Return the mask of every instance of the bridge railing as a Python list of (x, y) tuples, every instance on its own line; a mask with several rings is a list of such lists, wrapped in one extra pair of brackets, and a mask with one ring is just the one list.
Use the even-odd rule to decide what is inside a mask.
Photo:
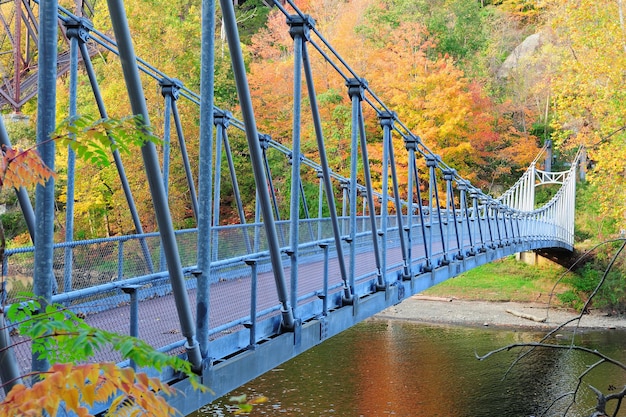
[[(508, 251), (550, 246), (572, 247), (573, 241), (573, 203), (576, 175), (568, 174), (561, 189), (547, 205), (537, 209), (528, 201), (534, 176), (528, 175), (502, 199), (495, 199), (473, 186), (432, 152), (418, 135), (412, 133), (319, 33), (312, 19), (287, 0), (294, 13), (290, 13), (278, 1), (294, 35), (295, 74), (305, 73), (319, 152), (314, 160), (301, 154), (298, 131), (290, 148), (261, 133), (248, 146), (260, 149), (262, 169), (268, 182), (256, 185), (254, 218), (243, 210), (243, 199), (237, 178), (250, 173), (250, 167), (238, 172), (230, 156), (229, 128), (249, 133), (251, 128), (224, 109), (211, 109), (216, 132), (214, 146), (212, 223), (207, 234), (194, 229), (175, 232), (186, 292), (194, 304), (204, 275), (209, 276), (209, 311), (193, 312), (209, 325), (208, 340), (211, 358), (221, 359), (290, 329), (283, 317), (291, 316), (301, 323), (357, 301), (361, 298), (445, 268), (488, 253), (495, 257)], [(108, 330), (125, 333), (138, 326), (138, 335), (161, 350), (180, 354), (191, 336), (183, 339), (178, 328), (177, 306), (170, 278), (172, 266), (165, 263), (162, 234), (143, 232), (139, 220), (134, 221), (137, 234), (79, 242), (70, 234), (53, 249), (57, 290), (51, 301), (60, 302), (83, 315), (88, 322)], [(316, 104), (307, 44), (312, 46), (336, 71), (345, 82), (352, 107), (352, 124), (350, 173), (333, 172), (325, 156), (325, 143)], [(165, 143), (169, 143), (169, 124), (173, 119), (181, 150), (186, 148), (177, 101), (181, 98), (199, 106), (202, 98), (181, 83), (140, 59), (137, 68), (163, 89), (166, 124), (164, 128)], [(85, 44), (91, 42), (115, 55), (119, 53), (116, 43), (65, 9), (60, 9), (60, 19), (68, 25), (73, 47), (80, 49), (96, 102), (102, 99)], [(15, 286), (28, 286), (28, 276), (32, 276), (34, 247), (7, 250), (2, 275)], [(292, 167), (288, 218), (277, 202), (268, 152), (283, 154), (281, 162)], [(240, 224), (220, 225), (219, 216), (223, 177), (230, 178)], [(185, 152), (180, 152), (195, 216), (204, 203), (196, 195), (197, 177)], [(372, 186), (368, 148), (373, 143), (383, 148), (380, 191)], [(380, 136), (369, 142), (365, 136), (363, 106), (374, 108), (381, 128)], [(209, 242), (209, 270), (199, 271), (200, 244)], [(398, 140), (403, 148), (407, 183), (399, 183), (399, 155), (395, 155)], [(123, 189), (127, 190), (127, 180), (119, 153), (113, 155)], [(133, 218), (138, 219), (131, 189), (124, 193)], [(269, 199), (271, 211), (262, 217), (261, 195)], [(169, 170), (170, 159), (165, 154), (162, 181)], [(294, 98), (294, 114), (301, 112), (301, 98)], [(220, 161), (225, 160), (229, 172), (222, 177)], [(304, 193), (304, 182), (319, 192)], [(138, 316), (131, 317), (134, 302), (139, 310)], [(271, 245), (272, 234), (277, 238), (277, 248)], [(270, 216), (275, 221), (273, 229), (268, 228)], [(107, 117), (102, 103), (99, 115)], [(199, 118), (200, 108), (192, 117)], [(290, 278), (281, 282), (279, 275)]]

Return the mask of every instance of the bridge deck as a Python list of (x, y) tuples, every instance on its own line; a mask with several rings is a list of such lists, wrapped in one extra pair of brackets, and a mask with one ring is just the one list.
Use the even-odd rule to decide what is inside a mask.
[[(421, 244), (411, 247), (416, 259), (413, 265), (414, 277), (410, 280), (401, 280), (398, 276), (401, 269), (401, 252), (398, 246), (390, 248), (387, 253), (387, 260), (391, 267), (386, 276), (387, 288), (381, 291), (376, 289), (375, 262), (371, 250), (356, 254), (356, 275), (363, 278), (355, 282), (355, 291), (358, 296), (351, 305), (342, 301), (342, 284), (336, 259), (329, 259), (326, 267), (324, 260), (313, 257), (303, 260), (298, 267), (299, 302), (296, 317), (302, 321), (294, 332), (284, 332), (279, 329), (281, 321), (273, 274), (269, 271), (258, 273), (255, 326), (250, 328), (250, 306), (253, 301), (251, 288), (252, 280), (250, 274), (238, 278), (218, 280), (211, 285), (210, 301), (211, 359), (202, 378), (214, 392), (208, 396), (193, 392), (184, 380), (174, 384), (186, 393), (184, 399), (172, 399), (172, 403), (184, 414), (192, 411), (311, 347), (376, 313), (436, 284), (474, 267), (517, 252), (530, 249), (534, 246), (544, 246), (550, 242), (539, 241), (532, 245), (527, 243), (503, 245), (435, 269), (431, 272), (419, 272), (419, 266), (424, 262), (424, 249)], [(168, 291), (158, 293), (154, 288), (168, 285), (163, 279), (160, 285), (147, 289), (139, 304), (139, 337), (159, 348), (163, 348), (171, 354), (185, 354), (173, 295)], [(122, 334), (129, 334), (130, 307), (128, 302), (123, 302), (112, 308), (86, 315), (85, 320), (93, 326)], [(24, 373), (30, 370), (30, 350), (27, 343), (22, 343), (17, 351), (17, 359)], [(120, 357), (114, 352), (99, 352), (94, 359), (101, 361), (120, 361)], [(190, 277), (188, 294), (194, 306), (196, 292), (194, 278)], [(323, 306), (324, 284), (324, 270), (328, 267), (327, 306)], [(91, 302), (71, 306), (74, 311), (81, 312), (81, 308), (92, 306)], [(22, 341), (18, 334), (11, 337), (14, 343)], [(175, 376), (166, 374), (161, 377), (167, 380)], [(441, 244), (435, 246), (441, 256)], [(285, 271), (288, 277), (291, 269), (286, 266)]]

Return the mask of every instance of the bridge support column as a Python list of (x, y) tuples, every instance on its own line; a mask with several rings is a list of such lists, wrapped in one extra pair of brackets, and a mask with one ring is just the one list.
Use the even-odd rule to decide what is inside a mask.
[[(199, 346), (195, 336), (194, 320), (190, 309), (189, 300), (186, 290), (184, 276), (166, 194), (163, 184), (159, 164), (158, 157), (154, 143), (148, 141), (143, 144), (141, 148), (145, 171), (153, 201), (157, 222), (166, 259), (182, 332), (186, 340), (185, 346), (189, 362), (196, 371), (200, 370), (202, 361)], [(133, 113), (142, 117), (142, 123), (148, 128), (150, 124), (145, 100), (125, 11), (122, 2), (117, 0), (108, 0), (109, 11), (113, 28), (118, 45), (123, 72)]]
[(460, 180), (457, 182), (460, 195), (461, 224), (461, 243), (464, 247), (464, 231), (465, 229), (463, 225), (465, 223), (467, 226), (468, 235), (469, 239), (469, 250), (464, 253), (468, 256), (475, 256), (476, 253), (474, 247), (474, 236), (473, 231), (471, 225), (471, 220), (467, 200), (467, 191), (469, 182), (464, 180)]
[(402, 256), (403, 268), (402, 279), (409, 279), (413, 276), (410, 271), (410, 265), (408, 261), (406, 238), (404, 231), (404, 222), (402, 214), (402, 204), (400, 199), (398, 181), (394, 151), (392, 139), (392, 132), (394, 121), (397, 116), (395, 113), (386, 111), (379, 114), (379, 120), (383, 130), (384, 151), (383, 160), (383, 191), (382, 212), (383, 226), (381, 226), (383, 238), (383, 271), (386, 271), (385, 263), (386, 253), (387, 232), (388, 204), (388, 169), (390, 166), (398, 232)]
[[(349, 285), (344, 256), (342, 235), (337, 214), (333, 187), (331, 181), (331, 171), (328, 162), (324, 140), (322, 124), (318, 106), (311, 67), (311, 63), (308, 54), (307, 45), (304, 41), (302, 51), (303, 68), (306, 82), (315, 134), (318, 147), (321, 169), (321, 174), (320, 181), (322, 181), (331, 220), (335, 245), (341, 278), (343, 282), (343, 301), (349, 304), (353, 298), (353, 288)], [(312, 26), (314, 23), (313, 19), (308, 18), (306, 24)], [(291, 17), (298, 19), (300, 15)]]
[(241, 48), (233, 3), (229, 0), (220, 0), (224, 21), (224, 26), (231, 55), (232, 64), (242, 113), (246, 129), (245, 129), (256, 186), (258, 193), (260, 206), (263, 216), (263, 221), (267, 237), (269, 252), (279, 301), (281, 305), (282, 323), (284, 329), (292, 330), (295, 324), (292, 310), (289, 302), (285, 276), (282, 264), (280, 246), (278, 240), (277, 228), (272, 211), (265, 172), (261, 146), (259, 142), (259, 135), (257, 131), (255, 117), (248, 85), (246, 71)]
[[(449, 234), (449, 224), (452, 220), (457, 246), (457, 254), (453, 257), (457, 260), (461, 260), (465, 257), (462, 250), (462, 243), (457, 220), (456, 209), (454, 198), (454, 191), (452, 182), (456, 175), (456, 170), (450, 169), (443, 170), (443, 176), (446, 183), (446, 226), (447, 234)], [(450, 211), (452, 215), (450, 219)]]
[(294, 97), (293, 108), (291, 165), (292, 169), (291, 176), (290, 221), (290, 250), (291, 272), (291, 301), (294, 317), (297, 318), (298, 294), (298, 276), (299, 242), (300, 198), (299, 190), (301, 183), (301, 129), (302, 73), (302, 54), (305, 40), (309, 40), (309, 27), (305, 24), (305, 20), (294, 16), (287, 19), (290, 26), (289, 32), (294, 42), (294, 76), (293, 93)]
[[(353, 228), (352, 233), (356, 234), (356, 170), (358, 155), (356, 138), (358, 135), (360, 147), (366, 191), (365, 196), (369, 210), (369, 214), (371, 234), (371, 238), (375, 259), (377, 271), (377, 287), (380, 291), (385, 289), (385, 278), (382, 273), (381, 262), (381, 256), (378, 243), (378, 237), (370, 168), (366, 139), (365, 126), (362, 109), (362, 103), (367, 86), (367, 82), (363, 79), (350, 78), (346, 83), (348, 89), (348, 93), (352, 101), (352, 148), (351, 196), (351, 219)], [(352, 247), (351, 260), (354, 259), (356, 242), (352, 242)], [(351, 269), (353, 273), (355, 269)]]
[[(70, 20), (66, 22), (67, 29), (66, 33), (69, 38), (77, 42), (83, 62), (85, 71), (89, 79), (93, 95), (101, 118), (106, 120), (108, 116), (102, 95), (98, 83), (97, 78), (86, 43), (90, 39), (91, 23), (85, 18), (77, 20)], [(135, 230), (136, 233), (141, 235), (144, 233), (138, 213), (121, 158), (119, 150), (115, 149), (112, 153), (115, 165), (125, 198), (128, 205)], [(140, 241), (142, 252), (147, 269), (152, 273), (154, 269), (149, 249), (145, 240), (143, 237)], [(115, 139), (111, 136), (109, 136), (110, 143), (115, 143)]]
[(215, 0), (203, 0), (201, 7), (201, 30), (200, 119), (198, 177), (198, 203), (197, 221), (198, 227), (197, 262), (198, 269), (194, 275), (197, 281), (196, 318), (196, 328), (203, 368), (201, 372), (206, 373), (206, 367), (211, 365), (209, 348), (210, 288), (211, 278), (210, 274), (211, 254), (211, 245), (210, 238), (212, 229), (211, 218), (213, 158), (213, 120), (214, 80), (215, 6)]
[(486, 250), (485, 244), (485, 240), (483, 232), (482, 218), (480, 213), (481, 209), (478, 204), (479, 196), (479, 191), (473, 187), (470, 191), (470, 197), (472, 201), (472, 213), (473, 211), (471, 222), (476, 222), (480, 241), (480, 245), (477, 250), (478, 253), (484, 253)]
[[(190, 199), (194, 215), (197, 221), (198, 215), (198, 201), (196, 193), (196, 189), (188, 156), (186, 143), (178, 110), (177, 103), (183, 83), (179, 79), (163, 78), (160, 82), (162, 93), (166, 101), (164, 116), (165, 122), (164, 132), (167, 136), (169, 146), (170, 112), (173, 117), (184, 169), (188, 188), (190, 192)], [(169, 185), (164, 177), (164, 183), (167, 191)], [(165, 173), (166, 160), (164, 155), (163, 161)]]
[(431, 231), (431, 243), (432, 245), (433, 233), (432, 229), (433, 223), (433, 217), (432, 212), (434, 203), (434, 209), (437, 213), (437, 217), (443, 254), (440, 264), (443, 266), (449, 265), (450, 261), (448, 257), (447, 234), (444, 237), (443, 222), (441, 212), (441, 208), (438, 189), (437, 187), (436, 168), (439, 166), (440, 156), (426, 155), (426, 165), (429, 169), (429, 216)]
[(540, 263), (539, 260), (539, 256), (536, 252), (532, 251), (523, 251), (525, 252), (520, 252), (515, 255), (517, 261), (520, 261), (532, 266), (538, 265)]
[[(55, 155), (55, 142), (50, 140), (50, 134), (55, 130), (56, 118), (57, 49), (57, 27), (58, 23), (57, 10), (58, 2), (54, 0), (41, 2), (38, 48), (38, 91), (37, 114), (37, 130), (36, 135), (37, 149), (44, 164), (54, 171)], [(54, 178), (49, 178), (44, 185), (37, 184), (35, 194), (35, 209), (36, 227), (34, 239), (34, 258), (33, 291), (35, 297), (41, 299), (42, 309), (51, 301), (52, 295), (57, 290), (57, 284), (53, 272), (54, 239), (55, 183)], [(32, 362), (32, 371), (41, 372), (48, 370), (49, 364), (47, 360), (39, 358), (39, 354), (33, 353)]]

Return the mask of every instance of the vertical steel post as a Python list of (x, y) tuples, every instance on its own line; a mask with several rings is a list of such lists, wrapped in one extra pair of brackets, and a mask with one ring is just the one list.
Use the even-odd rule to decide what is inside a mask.
[[(246, 225), (246, 219), (237, 178), (233, 159), (228, 137), (228, 133), (227, 129), (229, 125), (232, 114), (227, 111), (214, 111), (214, 123), (221, 135), (226, 156), (229, 168), (229, 171), (233, 189), (233, 193), (235, 197), (241, 225)], [(251, 253), (252, 249), (248, 228), (243, 228), (243, 237), (246, 245), (247, 253)]]
[[(201, 357), (199, 347), (195, 337), (194, 322), (185, 285), (185, 281), (165, 191), (162, 180), (157, 153), (154, 143), (147, 141), (142, 145), (141, 150), (148, 183), (152, 197), (158, 226), (167, 262), (173, 292), (183, 335), (186, 339), (185, 347), (187, 352), (187, 358), (196, 372), (201, 368)], [(147, 109), (129, 28), (125, 11), (121, 0), (107, 0), (113, 29), (118, 46), (123, 72), (133, 113), (142, 117), (142, 122), (146, 127), (150, 125)]]
[(312, 224), (310, 220), (310, 213), (306, 197), (304, 186), (302, 181), (300, 178), (299, 184), (300, 194), (302, 203), (302, 207), (304, 212), (304, 217), (307, 221), (306, 222), (309, 230), (309, 234), (311, 241), (315, 240), (315, 237)]
[[(374, 194), (371, 177), (368, 154), (364, 119), (361, 102), (364, 98), (364, 91), (367, 86), (366, 80), (361, 79), (359, 82), (358, 92), (352, 92), (358, 95), (359, 99), (358, 114), (358, 123), (361, 152), (361, 157), (363, 164), (363, 168), (366, 186), (364, 199), (369, 207), (369, 215), (372, 241), (377, 271), (377, 289), (384, 290), (386, 285), (383, 273), (379, 245), (373, 194)], [(356, 86), (350, 86), (353, 90), (357, 88)], [(366, 220), (363, 220), (365, 230)], [(365, 213), (362, 214), (365, 218)]]
[(261, 212), (259, 194), (259, 190), (255, 188), (255, 210), (254, 243), (254, 252), (258, 252), (260, 249), (260, 226), (261, 228), (260, 220)]
[[(177, 134), (180, 150), (188, 186), (190, 193), (190, 199), (194, 215), (197, 221), (198, 213), (198, 204), (195, 186), (191, 169), (181, 122), (177, 106), (177, 103), (183, 83), (178, 79), (164, 78), (160, 80), (161, 92), (165, 99), (165, 125), (164, 130), (166, 137), (164, 138), (165, 144), (163, 156), (164, 162), (164, 181), (167, 190), (168, 185), (169, 169), (170, 162), (169, 157), (171, 146), (171, 130), (170, 115), (172, 116)], [(166, 160), (169, 168), (165, 169)]]
[(351, 78), (345, 83), (348, 87), (348, 94), (351, 100), (352, 105), (351, 116), (351, 142), (350, 146), (351, 152), (350, 161), (351, 167), (350, 172), (349, 195), (349, 232), (348, 241), (350, 250), (349, 255), (349, 286), (354, 289), (356, 270), (356, 245), (357, 223), (357, 202), (358, 194), (357, 196), (358, 138), (358, 126), (359, 122), (358, 118), (360, 103), (360, 83), (358, 79)]
[(342, 221), (342, 227), (341, 225), (342, 234), (345, 235), (348, 233), (347, 228), (349, 225), (347, 210), (348, 208), (349, 196), (350, 180), (341, 179), (340, 185), (342, 192), (342, 215), (341, 213)]
[[(454, 191), (452, 181), (456, 173), (455, 170), (450, 169), (448, 170), (444, 170), (443, 175), (446, 182), (447, 196), (447, 201), (446, 205), (448, 209), (452, 211), (452, 220), (454, 228), (457, 245), (457, 253), (454, 257), (458, 260), (464, 259), (464, 256), (462, 252), (462, 243), (460, 239), (460, 235), (458, 230), (458, 226), (454, 198)], [(447, 223), (451, 222), (450, 221), (450, 217), (448, 213), (447, 219)]]
[(223, 125), (217, 125), (218, 116), (214, 114), (214, 124), (217, 128), (215, 142), (215, 165), (214, 169), (213, 202), (213, 216), (212, 223), (213, 227), (212, 232), (212, 252), (213, 250), (212, 260), (216, 262), (219, 258), (219, 231), (217, 230), (220, 220), (221, 185), (221, 176), (222, 154), (223, 137), (225, 129)]
[(120, 240), (119, 242), (118, 251), (118, 257), (117, 280), (120, 281), (123, 279), (124, 253), (124, 240)]
[(484, 214), (485, 216), (489, 234), (489, 240), (490, 244), (488, 246), (491, 248), (495, 248), (494, 243), (493, 231), (492, 231), (490, 211), (490, 203), (491, 199), (486, 196), (479, 198), (482, 205)]
[(535, 180), (536, 172), (536, 165), (533, 163), (530, 168), (531, 172), (530, 179), (530, 187), (529, 194), (530, 194), (528, 199), (527, 204), (525, 207), (526, 210), (533, 210), (535, 207), (535, 197), (536, 191), (535, 193), (536, 184)]
[(323, 173), (321, 170), (317, 172), (317, 177), (319, 181), (318, 202), (318, 235), (316, 239), (321, 240), (323, 236), (323, 219), (322, 221), (323, 213), (323, 202), (324, 190)]
[[(77, 38), (85, 70), (88, 76), (92, 90), (100, 115), (101, 119), (107, 119), (108, 117), (104, 103), (98, 84), (96, 75), (87, 49), (85, 43), (89, 38), (90, 23), (85, 19), (81, 19), (78, 21), (68, 21), (66, 35), (71, 38), (75, 37)], [(136, 233), (142, 235), (143, 230), (126, 175), (119, 152), (117, 149), (112, 152), (115, 164), (132, 218)], [(147, 267), (150, 272), (154, 272), (154, 269), (150, 252), (145, 239), (141, 238), (140, 243), (142, 248), (142, 252)], [(114, 138), (109, 135), (110, 142), (114, 142)]]
[(320, 243), (319, 246), (323, 250), (324, 256), (323, 279), (323, 284), (322, 295), (319, 297), (322, 297), (322, 313), (324, 317), (328, 315), (328, 296), (329, 274), (329, 252), (327, 243)]
[(521, 224), (521, 219), (523, 219), (523, 214), (521, 211), (517, 210), (513, 210), (513, 219), (514, 237), (516, 238), (514, 243), (522, 243), (524, 242), (523, 231)]
[[(141, 287), (141, 285), (126, 285), (121, 288), (122, 291), (130, 296), (130, 336), (137, 338), (139, 337), (139, 308), (138, 291)], [(130, 366), (136, 371), (136, 364), (131, 358), (130, 362)]]
[(162, 156), (163, 160), (162, 174), (163, 178), (163, 185), (167, 196), (169, 189), (170, 159), (171, 137), (171, 118), (173, 97), (172, 96), (172, 86), (169, 84), (167, 79), (163, 79), (160, 81), (161, 89), (161, 93), (164, 98), (164, 117), (163, 140), (163, 152)]
[[(366, 227), (367, 226), (366, 217), (367, 209), (368, 205), (367, 200), (367, 190), (361, 189), (360, 188), (359, 193), (360, 197), (362, 197), (362, 201), (361, 222), (361, 232), (365, 232), (367, 230)], [(374, 210), (374, 208), (371, 209)]]
[[(172, 107), (172, 111), (182, 159), (187, 181), (188, 187), (190, 194), (190, 199), (195, 218), (198, 219), (198, 201), (194, 179), (192, 173), (184, 135), (177, 105), (178, 94), (173, 95)], [(174, 80), (174, 82), (179, 82), (178, 80)], [(182, 87), (182, 82), (180, 86)]]
[(224, 22), (224, 26), (228, 42), (237, 89), (247, 137), (252, 165), (265, 227), (278, 297), (280, 303), (283, 322), (283, 327), (288, 330), (293, 330), (295, 325), (293, 314), (289, 303), (284, 271), (282, 265), (280, 249), (276, 225), (272, 211), (263, 164), (262, 152), (256, 127), (256, 122), (248, 85), (245, 66), (241, 49), (233, 3), (229, 0), (220, 0)]
[[(269, 162), (267, 155), (267, 151), (269, 147), (269, 143), (271, 139), (270, 135), (262, 134), (258, 134), (258, 139), (262, 153), (262, 157), (264, 170), (266, 181), (265, 187), (269, 188), (271, 199), (275, 217), (276, 221), (280, 221), (281, 219), (279, 207), (276, 195), (276, 191), (273, 183), (273, 179)], [(283, 241), (282, 236), (282, 229), (281, 232), (281, 241)]]
[(413, 248), (413, 235), (412, 231), (413, 225), (413, 211), (414, 201), (413, 191), (414, 187), (413, 185), (414, 177), (412, 172), (412, 168), (415, 164), (415, 143), (412, 139), (412, 136), (410, 139), (405, 137), (405, 146), (408, 152), (407, 181), (407, 213), (406, 230), (402, 230), (407, 234), (407, 241), (408, 245), (407, 252), (407, 257), (410, 271), (412, 271), (413, 259), (412, 260)]
[(198, 267), (197, 280), (198, 285), (196, 307), (197, 311), (196, 324), (201, 355), (204, 360), (209, 361), (209, 315), (210, 301), (211, 228), (212, 192), (213, 150), (213, 129), (214, 73), (215, 25), (215, 0), (202, 0), (201, 13), (202, 32), (201, 37), (201, 77), (199, 157), (198, 176), (198, 224), (197, 263)]
[[(307, 46), (304, 42), (303, 49), (303, 64), (308, 93), (318, 148), (320, 163), (322, 169), (324, 185), (328, 207), (331, 218), (335, 243), (335, 249), (337, 253), (337, 259), (343, 284), (343, 302), (348, 303), (353, 303), (353, 288), (349, 286), (342, 244), (342, 237), (337, 216), (333, 190), (331, 180), (331, 171), (329, 166), (324, 142), (323, 131), (316, 96), (310, 60), (308, 56)], [(315, 22), (309, 18), (307, 23), (312, 26)]]
[[(74, 238), (74, 212), (75, 178), (75, 168), (76, 154), (72, 148), (68, 145), (67, 168), (66, 203), (65, 236), (65, 242), (71, 242)], [(78, 67), (78, 57), (79, 47), (77, 37), (70, 37), (70, 42), (69, 109), (69, 117), (74, 119), (77, 115), (77, 89)], [(68, 292), (72, 290), (72, 279), (73, 249), (71, 245), (64, 248), (64, 278), (63, 291)], [(72, 139), (75, 140), (75, 135), (72, 135)]]
[(485, 245), (485, 241), (483, 233), (482, 219), (480, 215), (480, 209), (478, 205), (478, 200), (479, 192), (474, 187), (470, 191), (470, 198), (472, 199), (473, 215), (473, 220), (477, 222), (478, 229), (481, 245), (478, 249), (478, 253), (482, 253), (486, 251)]
[(468, 182), (464, 180), (457, 180), (457, 188), (459, 189), (460, 197), (460, 208), (462, 211), (461, 218), (466, 220), (461, 222), (461, 241), (464, 246), (464, 231), (465, 229), (463, 225), (467, 223), (467, 228), (469, 239), (469, 243), (470, 249), (465, 253), (469, 256), (475, 256), (474, 246), (473, 231), (471, 225), (471, 218), (470, 218), (467, 200), (467, 196)]
[[(397, 175), (394, 151), (391, 132), (393, 128), (394, 121), (397, 115), (392, 112), (380, 112), (379, 117), (380, 124), (383, 128), (383, 139), (387, 148), (388, 164), (391, 170), (392, 186), (394, 196), (396, 220), (402, 255), (403, 267), (403, 278), (410, 278), (410, 272), (407, 260), (407, 247), (404, 232), (404, 224), (402, 212), (402, 206), (399, 193), (398, 179)], [(387, 213), (387, 204), (383, 204), (384, 211), (383, 216)], [(388, 238), (385, 233), (382, 240), (385, 244)], [(387, 187), (383, 185), (383, 189), (387, 192)], [(383, 253), (386, 253), (386, 249), (383, 249)], [(384, 178), (388, 175), (385, 173)]]
[[(449, 263), (447, 250), (446, 239), (444, 239), (443, 226), (439, 196), (436, 178), (436, 168), (438, 165), (438, 158), (433, 156), (426, 156), (426, 164), (429, 169), (430, 183), (429, 190), (430, 188), (430, 198), (434, 198), (435, 209), (437, 213), (441, 243), (442, 244), (443, 258), (441, 262), (442, 265), (448, 265)], [(432, 203), (431, 205), (431, 228), (432, 226)], [(432, 239), (432, 233), (431, 235), (431, 241)]]
[[(428, 241), (426, 235), (427, 231), (423, 210), (420, 179), (415, 158), (412, 159), (414, 163), (412, 167), (416, 186), (416, 191), (418, 203), (420, 223), (423, 244), (425, 253), (426, 263), (422, 268), (423, 272), (428, 272), (432, 271), (432, 263), (431, 259), (432, 249), (432, 229), (428, 228), (430, 235)], [(419, 137), (414, 137), (416, 144), (420, 141)]]
[[(369, 207), (368, 213), (370, 222), (371, 239), (374, 253), (377, 272), (377, 290), (384, 290), (386, 287), (386, 280), (384, 274), (385, 272), (382, 268), (381, 254), (379, 246), (378, 235), (378, 228), (376, 222), (376, 215), (373, 194), (374, 193), (371, 181), (371, 174), (369, 168), (369, 162), (367, 154), (367, 146), (364, 134), (364, 124), (361, 123), (363, 136), (361, 138), (362, 155), (364, 160), (365, 174), (367, 187), (364, 198), (364, 210), (365, 212), (365, 206)], [(364, 211), (363, 215), (363, 223), (364, 233), (367, 225)]]
[[(391, 133), (390, 129), (393, 123), (393, 115), (388, 112), (384, 112), (384, 117), (382, 113), (379, 114), (379, 121), (383, 130), (383, 148), (382, 171), (382, 183), (381, 214), (380, 231), (382, 256), (381, 263), (382, 270), (386, 273), (387, 267), (387, 242), (389, 237), (388, 234), (388, 215), (389, 209), (388, 205), (389, 195), (389, 148), (393, 146), (391, 142)], [(400, 233), (399, 234), (401, 238), (401, 229), (399, 229)]]
[[(42, 160), (50, 169), (54, 170), (55, 146), (54, 141), (50, 141), (50, 133), (55, 130), (56, 116), (57, 49), (57, 27), (58, 23), (57, 8), (58, 4), (56, 0), (43, 1), (40, 7), (40, 18), (38, 48), (38, 91), (37, 114), (37, 132), (36, 136), (37, 148)], [(54, 178), (49, 178), (45, 184), (36, 186), (36, 200), (35, 213), (36, 221), (34, 263), (34, 283), (33, 290), (34, 294), (42, 303), (42, 309), (51, 299), (52, 295), (56, 290), (56, 281), (53, 273), (54, 215), (55, 202), (54, 189), (55, 183)], [(33, 354), (32, 363), (33, 372), (42, 372), (47, 370), (49, 366), (47, 360), (40, 359), (38, 354)]]
[(302, 90), (302, 52), (304, 39), (308, 39), (309, 31), (306, 21), (298, 15), (287, 16), (287, 23), (289, 27), (289, 33), (294, 42), (294, 64), (292, 139), (291, 164), (292, 168), (291, 177), (290, 216), (290, 248), (289, 253), (291, 264), (291, 301), (294, 317), (298, 318), (297, 309), (299, 241), (300, 200), (301, 164), (301, 112)]
[(500, 228), (501, 227), (500, 222), (500, 207), (499, 202), (498, 202), (494, 200), (492, 207), (494, 207), (494, 212), (496, 223), (496, 229), (498, 240), (498, 247), (503, 247), (503, 241)]
[(250, 259), (245, 261), (246, 264), (251, 267), (251, 292), (250, 315), (250, 322), (245, 324), (245, 327), (248, 327), (250, 332), (249, 337), (249, 349), (254, 349), (256, 345), (256, 335), (257, 313), (257, 283), (258, 279), (257, 264), (258, 263), (256, 259)]
[[(162, 175), (163, 186), (165, 191), (166, 199), (169, 193), (170, 154), (171, 142), (171, 114), (172, 102), (171, 87), (167, 86), (167, 93), (162, 80), (161, 83), (161, 92), (164, 98), (164, 120), (163, 143), (163, 151), (162, 156), (163, 160)], [(159, 254), (159, 271), (165, 271), (167, 267), (166, 259), (164, 251), (164, 246), (161, 242)]]

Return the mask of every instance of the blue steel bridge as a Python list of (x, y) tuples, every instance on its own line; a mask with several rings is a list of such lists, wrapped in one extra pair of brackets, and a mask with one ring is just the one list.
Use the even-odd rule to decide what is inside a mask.
[[(202, 75), (200, 92), (190, 90), (172, 74), (166, 74), (135, 55), (123, 2), (108, 0), (115, 41), (83, 19), (52, 2), (33, 3), (34, 16), (42, 16), (38, 33), (38, 143), (43, 160), (54, 161), (56, 147), (44, 140), (55, 127), (56, 79), (60, 66), (57, 36), (66, 36), (69, 46), (70, 107), (67, 116), (77, 116), (77, 82), (79, 67), (88, 77), (100, 118), (108, 115), (91, 59), (94, 49), (119, 56), (133, 113), (151, 123), (143, 91), (160, 86), (166, 113), (162, 154), (149, 142), (140, 149), (159, 232), (144, 234), (121, 155), (111, 152), (136, 230), (134, 234), (91, 240), (75, 240), (73, 233), (73, 199), (75, 155), (68, 151), (67, 217), (65, 240), (54, 242), (54, 183), (36, 189), (34, 210), (25, 189), (16, 190), (34, 245), (6, 250), (2, 272), (5, 303), (14, 302), (16, 282), (33, 278), (34, 292), (79, 313), (93, 326), (140, 337), (161, 351), (187, 358), (213, 393), (196, 393), (185, 379), (166, 371), (160, 376), (185, 394), (168, 399), (184, 415), (378, 312), (462, 272), (511, 254), (538, 249), (573, 249), (575, 188), (582, 149), (565, 172), (549, 172), (542, 161), (551, 159), (545, 147), (514, 186), (497, 198), (484, 193), (443, 162), (416, 132), (411, 132), (365, 80), (366, 74), (357, 74), (315, 27), (315, 19), (302, 13), (292, 2), (268, 2), (285, 14), (286, 26), (294, 41), (293, 133), (290, 147), (275, 141), (267, 133), (257, 131), (247, 81), (232, 1), (220, 1), (241, 108), (241, 119), (213, 105), (214, 1), (202, 2)], [(310, 53), (320, 54), (344, 81), (352, 104), (351, 160), (349, 177), (329, 168), (310, 60)], [(174, 230), (167, 194), (172, 164), (183, 165), (197, 227), (186, 230)], [(196, 105), (200, 126), (198, 173), (192, 170), (177, 104), (183, 99)], [(20, 344), (0, 357), (3, 380), (41, 368), (42, 364), (32, 360), (26, 344)], [(280, 218), (270, 160), (285, 164), (291, 171), (290, 190), (280, 190), (290, 196), (290, 218)], [(240, 223), (222, 225), (219, 220), (223, 178), (230, 179)], [(310, 111), (320, 159), (312, 160), (301, 154), (301, 116)], [(233, 131), (246, 136), (251, 164), (241, 173), (234, 167), (229, 139)], [(253, 173), (256, 184), (256, 208), (253, 219), (244, 212), (237, 178)], [(367, 143), (376, 142), (383, 150), (381, 189), (372, 186)], [(537, 208), (534, 190), (545, 183), (561, 185), (549, 202)], [(365, 107), (373, 109), (381, 130), (375, 138), (365, 136)], [(0, 342), (6, 345), (20, 340), (2, 316)], [(312, 178), (318, 195), (312, 200), (304, 194), (304, 179)], [(94, 360), (122, 360), (108, 352), (98, 354)], [(172, 160), (169, 147), (180, 147), (181, 160)], [(5, 147), (12, 144), (3, 125), (0, 136)], [(401, 143), (404, 155), (397, 155), (392, 143)], [(408, 165), (396, 163), (401, 157)]]

